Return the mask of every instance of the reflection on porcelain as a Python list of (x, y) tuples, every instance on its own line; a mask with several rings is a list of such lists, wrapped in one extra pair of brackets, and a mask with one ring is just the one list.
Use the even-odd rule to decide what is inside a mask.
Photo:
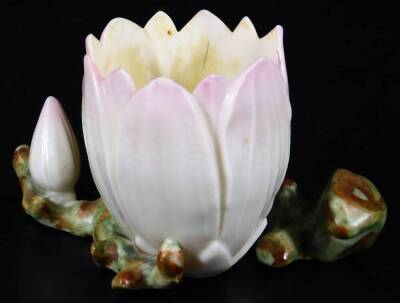
[(257, 239), (266, 226), (266, 217), (285, 175), (289, 157), (291, 112), (282, 39), (282, 29), (279, 25), (263, 38), (258, 37), (253, 25), (248, 18), (244, 18), (232, 33), (215, 15), (202, 10), (179, 32), (169, 17), (163, 12), (156, 13), (143, 29), (130, 21), (119, 18), (112, 20), (101, 35), (100, 41), (90, 34), (87, 38), (84, 65), (83, 101), (83, 127), (86, 147), (93, 177), (104, 202), (126, 236), (132, 240), (145, 252), (155, 253), (165, 238), (173, 238), (181, 244), (185, 253), (185, 273), (195, 276), (209, 276), (227, 270), (243, 256)]

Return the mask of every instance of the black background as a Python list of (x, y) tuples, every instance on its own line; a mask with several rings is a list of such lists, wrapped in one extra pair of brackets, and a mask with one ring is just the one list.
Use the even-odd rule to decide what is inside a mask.
[[(8, 302), (219, 302), (271, 302), (306, 301), (335, 302), (353, 300), (364, 302), (399, 302), (398, 267), (399, 198), (398, 158), (400, 154), (396, 146), (399, 136), (399, 63), (400, 46), (396, 10), (388, 2), (378, 1), (367, 7), (366, 2), (349, 4), (336, 2), (324, 3), (269, 1), (165, 1), (90, 1), (74, 4), (70, 1), (36, 1), (3, 1), (0, 8), (1, 35), (0, 56), (1, 147), (0, 228), (1, 273), (0, 296)], [(284, 269), (271, 269), (257, 262), (254, 249), (228, 271), (216, 277), (198, 280), (186, 278), (180, 286), (170, 290), (129, 292), (113, 291), (109, 287), (113, 272), (95, 267), (89, 256), (90, 239), (77, 238), (65, 233), (46, 228), (24, 214), (20, 205), (21, 195), (11, 164), (12, 151), (18, 144), (29, 143), (43, 102), (49, 94), (60, 99), (77, 134), (81, 149), (82, 172), (76, 189), (80, 199), (95, 199), (97, 192), (89, 172), (81, 131), (81, 84), (83, 72), (84, 40), (89, 33), (99, 36), (108, 21), (117, 16), (126, 17), (143, 26), (158, 9), (169, 13), (179, 29), (202, 7), (219, 16), (232, 30), (245, 14), (252, 19), (261, 37), (277, 24), (281, 24), (285, 31), (284, 41), (293, 115), (291, 157), (287, 175), (297, 180), (303, 193), (315, 200), (335, 168), (343, 167), (370, 178), (382, 193), (388, 205), (388, 219), (382, 234), (371, 249), (333, 263), (297, 262)]]

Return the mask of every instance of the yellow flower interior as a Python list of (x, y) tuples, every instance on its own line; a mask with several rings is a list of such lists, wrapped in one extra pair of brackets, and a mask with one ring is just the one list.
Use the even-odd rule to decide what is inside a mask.
[(232, 79), (246, 67), (261, 57), (266, 57), (274, 59), (279, 55), (283, 56), (283, 50), (279, 26), (275, 28), (268, 34), (260, 40), (252, 23), (246, 16), (232, 33), (221, 20), (207, 11), (201, 11), (178, 32), (171, 19), (164, 13), (160, 12), (154, 15), (143, 29), (129, 20), (119, 18), (112, 20), (107, 26), (102, 35), (100, 41), (90, 34), (87, 40), (87, 51), (103, 76), (107, 75), (116, 68), (123, 68), (131, 75), (137, 88), (143, 87), (151, 80), (160, 76), (171, 78), (191, 91), (196, 87), (198, 83), (209, 75), (216, 74)]

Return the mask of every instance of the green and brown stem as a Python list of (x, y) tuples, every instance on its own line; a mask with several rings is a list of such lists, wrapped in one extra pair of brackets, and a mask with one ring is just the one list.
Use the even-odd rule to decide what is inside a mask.
[(374, 185), (366, 178), (344, 169), (337, 169), (333, 175), (317, 204), (313, 204), (299, 197), (296, 183), (292, 180), (286, 179), (276, 197), (274, 207), (269, 216), (269, 230), (257, 243), (257, 256), (260, 261), (272, 267), (282, 267), (300, 259), (305, 259), (329, 262), (342, 258), (354, 252), (371, 246), (381, 231), (386, 220), (387, 210), (385, 203), (381, 195)]
[[(387, 211), (385, 203), (376, 187), (367, 179), (343, 169), (337, 169), (317, 204), (313, 204), (299, 197), (296, 183), (289, 179), (285, 180), (276, 198), (274, 206), (269, 217), (269, 232), (260, 239), (257, 246), (257, 257), (261, 262), (274, 267), (283, 267), (299, 259), (308, 259), (329, 262), (344, 257), (349, 254), (372, 245), (384, 226)], [(78, 236), (92, 236), (94, 241), (91, 247), (91, 254), (95, 263), (108, 268), (117, 273), (112, 282), (112, 287), (124, 289), (157, 288), (166, 288), (180, 283), (183, 275), (184, 262), (183, 251), (179, 244), (171, 239), (165, 239), (157, 255), (151, 255), (143, 252), (131, 241), (125, 237), (106, 208), (101, 198), (94, 201), (71, 201), (66, 204), (57, 204), (44, 197), (35, 187), (29, 172), (29, 146), (23, 145), (17, 148), (14, 154), (13, 163), (23, 194), (22, 205), (28, 215), (45, 225), (71, 233)]]
[(117, 273), (112, 282), (112, 287), (126, 289), (155, 288), (166, 288), (180, 283), (183, 275), (184, 262), (183, 251), (179, 244), (171, 239), (165, 239), (161, 246), (157, 255), (151, 255), (143, 252), (131, 241), (124, 236), (106, 208), (101, 198), (94, 201), (71, 201), (66, 204), (58, 204), (47, 199), (36, 189), (29, 172), (29, 146), (21, 145), (15, 151), (13, 159), (13, 165), (19, 180), (23, 195), (22, 205), (26, 213), (31, 216), (42, 224), (80, 236), (92, 236), (94, 241), (91, 247), (91, 255), (96, 264), (106, 267)]

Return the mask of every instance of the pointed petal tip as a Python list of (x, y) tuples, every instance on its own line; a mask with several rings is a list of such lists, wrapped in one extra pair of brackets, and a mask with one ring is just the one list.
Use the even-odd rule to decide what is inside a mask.
[(236, 27), (233, 32), (236, 33), (240, 31), (246, 31), (246, 32), (258, 37), (257, 31), (253, 23), (249, 17), (245, 16), (246, 17), (243, 17)]
[(52, 102), (53, 101), (57, 102), (59, 101), (55, 98), (57, 97), (52, 96), (48, 96), (45, 101), (46, 102)]
[(67, 202), (74, 199), (75, 195), (73, 189), (79, 175), (80, 163), (79, 149), (75, 136), (68, 119), (59, 101), (54, 96), (48, 96), (44, 103), (32, 137), (29, 166), (32, 179), (36, 186), (43, 190), (48, 198), (57, 203)]
[(157, 11), (153, 16), (154, 17), (166, 17), (170, 18), (168, 14), (161, 10)]
[(144, 29), (148, 32), (150, 36), (154, 38), (154, 34), (156, 39), (160, 37), (169, 37), (176, 33), (177, 31), (176, 27), (173, 21), (169, 15), (162, 11), (159, 11), (151, 17), (148, 21), (144, 27)]
[(144, 90), (161, 90), (161, 91), (165, 89), (171, 90), (175, 90), (180, 92), (184, 91), (185, 93), (189, 93), (186, 89), (174, 80), (170, 78), (164, 77), (157, 77), (153, 79), (146, 85), (146, 86), (141, 89)]
[(56, 116), (65, 118), (65, 114), (61, 104), (58, 99), (52, 96), (48, 96), (45, 101), (43, 105), (39, 119), (40, 119), (45, 116), (48, 117), (52, 117)]
[(217, 16), (213, 14), (213, 13), (206, 9), (202, 9), (198, 11), (195, 15), (196, 16), (210, 16), (215, 17)]
[(113, 31), (115, 27), (119, 27), (120, 26), (129, 28), (134, 27), (141, 27), (137, 25), (137, 24), (130, 20), (122, 17), (116, 17), (109, 21), (101, 34), (100, 39), (100, 43), (105, 44), (108, 36)]
[(278, 24), (279, 25), (276, 25), (274, 29), (277, 30), (278, 34), (279, 32), (280, 37), (282, 37), (284, 32), (284, 30), (282, 26)]
[(283, 43), (284, 30), (282, 26), (280, 25), (276, 25), (275, 29), (278, 35), (278, 45), (277, 56), (276, 60), (278, 65), (280, 65), (282, 77), (283, 77), (286, 84), (287, 86), (288, 84), (288, 78), (286, 68), (286, 63), (284, 51), (284, 41)]
[(103, 33), (108, 29), (118, 24), (130, 23), (134, 23), (133, 22), (126, 18), (120, 17), (115, 17), (109, 21), (106, 26), (103, 32)]
[(124, 69), (120, 67), (115, 69), (108, 74), (104, 77), (101, 73), (92, 59), (87, 53), (84, 57), (84, 75), (85, 79), (93, 79), (87, 82), (92, 81), (99, 84), (102, 83), (106, 85), (111, 85), (115, 88), (119, 89), (127, 93), (132, 93), (136, 90), (136, 86), (134, 81), (131, 75)]
[(101, 47), (100, 41), (92, 34), (90, 34), (86, 36), (85, 41), (85, 48), (88, 55), (92, 56), (95, 54), (96, 50), (100, 49)]
[(283, 42), (284, 30), (282, 26), (278, 24), (278, 25), (275, 26), (274, 30), (277, 32), (279, 41), (279, 46), (280, 52), (283, 52)]
[(149, 19), (145, 27), (150, 23), (158, 20), (162, 20), (171, 21), (173, 24), (172, 19), (165, 11), (159, 10)]
[(283, 27), (281, 25), (277, 24), (276, 26), (261, 38), (259, 39), (262, 40), (268, 40), (268, 38), (277, 34), (278, 39), (281, 40), (283, 39), (283, 35), (284, 31)]
[(192, 93), (185, 88), (174, 80), (170, 78), (164, 77), (157, 77), (153, 79), (143, 87), (141, 89), (137, 90), (135, 94), (141, 95), (152, 94), (150, 95), (160, 96), (157, 98), (162, 98), (166, 95), (174, 95), (178, 97), (182, 95), (192, 96)]
[(131, 76), (125, 69), (120, 67), (113, 70), (105, 79), (107, 82), (107, 79), (112, 78), (117, 78), (129, 85), (133, 90), (135, 87), (135, 85)]
[(61, 106), (59, 100), (53, 96), (48, 96), (45, 101), (44, 106)]
[(130, 98), (134, 92), (136, 88), (135, 89), (135, 84), (130, 74), (122, 68), (117, 68), (107, 75), (107, 77), (101, 80), (104, 86), (109, 89), (116, 94), (115, 97), (118, 96), (123, 99)]
[[(276, 84), (276, 89), (283, 89), (281, 85), (286, 88), (284, 90), (287, 96), (287, 100), (289, 101), (289, 92), (287, 88), (287, 77), (284, 76), (287, 74), (282, 72), (282, 60), (279, 56), (277, 62), (272, 59), (267, 57), (262, 57), (256, 61), (248, 67), (238, 76), (234, 82), (238, 83), (237, 88), (239, 88), (247, 82), (250, 81), (255, 81), (255, 83), (261, 83), (259, 79), (270, 79), (267, 81), (274, 81)], [(289, 121), (291, 118), (291, 110), (290, 103), (291, 102), (287, 102), (288, 106), (288, 113)]]
[(149, 19), (145, 26), (145, 27), (149, 26), (147, 25), (161, 20), (163, 21), (166, 21), (173, 24), (172, 18), (166, 13), (164, 11), (160, 10), (159, 10)]
[(226, 30), (230, 30), (222, 20), (217, 16), (211, 12), (205, 9), (203, 9), (199, 11), (184, 25), (183, 29), (189, 28), (195, 24), (199, 23), (197, 22), (208, 24), (213, 24), (213, 26), (216, 26), (224, 28)]
[[(246, 68), (238, 75), (236, 79), (244, 78), (242, 79), (244, 79), (252, 75), (256, 75), (262, 72), (276, 73), (277, 72), (280, 74), (286, 85), (287, 81), (285, 70), (284, 66), (282, 62), (284, 62), (281, 56), (278, 54), (275, 58), (263, 57), (260, 58), (251, 64)], [(282, 70), (283, 67), (283, 72)]]
[(210, 74), (199, 82), (196, 86), (193, 91), (193, 93), (197, 91), (202, 87), (205, 85), (206, 85), (211, 82), (213, 83), (217, 82), (226, 84), (230, 83), (228, 82), (230, 81), (223, 76), (216, 74)]
[(216, 129), (219, 117), (221, 107), (225, 98), (230, 83), (225, 77), (213, 74), (212, 74), (201, 81), (196, 87), (193, 91), (193, 95), (197, 98), (199, 104), (205, 114), (210, 125), (212, 129)]
[(192, 19), (199, 18), (210, 18), (218, 21), (223, 23), (223, 22), (217, 15), (206, 9), (201, 9), (194, 15)]
[[(260, 58), (248, 66), (241, 74), (242, 76), (247, 77), (247, 76), (257, 72), (260, 71), (268, 69), (276, 69), (278, 68), (275, 62), (271, 59), (267, 57), (262, 57)], [(239, 76), (238, 79), (240, 76), (239, 74)]]

